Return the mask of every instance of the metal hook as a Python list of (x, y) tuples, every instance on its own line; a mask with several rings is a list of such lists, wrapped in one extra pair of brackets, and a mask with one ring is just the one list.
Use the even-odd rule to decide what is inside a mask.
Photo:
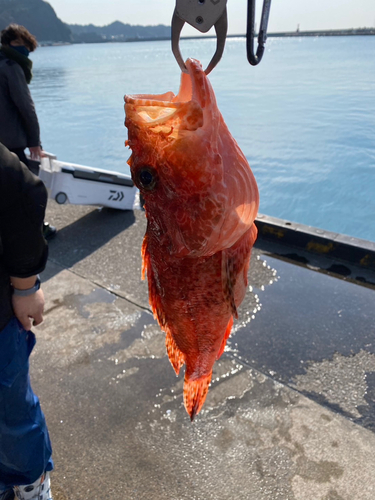
[(175, 9), (173, 14), (171, 26), (171, 34), (172, 52), (176, 60), (179, 65), (182, 72), (188, 73), (188, 71), (185, 64), (180, 51), (179, 44), (180, 38), (180, 34), (185, 23), (185, 21), (179, 17)]
[(255, 0), (248, 0), (247, 25), (247, 33), (246, 35), (247, 41), (246, 45), (247, 49), (247, 57), (250, 64), (254, 66), (258, 64), (261, 60), (264, 52), (267, 35), (267, 29), (270, 10), (271, 0), (264, 0), (258, 37), (258, 45), (256, 53), (255, 55), (254, 50), (255, 24)]
[(217, 38), (216, 50), (212, 58), (205, 71), (206, 76), (213, 70), (220, 60), (223, 54), (225, 45), (228, 26), (227, 13), (227, 9), (225, 9), (223, 13), (214, 26)]
[[(220, 60), (223, 54), (225, 45), (228, 26), (226, 4), (226, 0), (222, 0), (220, 5), (218, 0), (214, 1), (210, 4), (205, 6), (205, 0), (200, 0), (196, 3), (189, 3), (185, 0), (179, 0), (174, 11), (172, 19), (172, 29), (171, 34), (172, 52), (182, 71), (186, 73), (188, 72), (181, 54), (179, 46), (181, 31), (186, 21), (197, 29), (202, 32), (206, 32), (214, 25), (217, 41), (216, 46), (216, 50), (212, 58), (205, 71), (207, 76), (213, 70)], [(198, 9), (206, 8), (204, 18), (196, 15), (199, 11)]]

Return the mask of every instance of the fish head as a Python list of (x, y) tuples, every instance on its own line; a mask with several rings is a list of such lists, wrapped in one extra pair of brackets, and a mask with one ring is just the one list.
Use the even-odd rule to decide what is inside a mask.
[[(125, 95), (125, 124), (128, 129), (128, 146), (133, 150), (129, 163), (133, 180), (143, 196), (149, 229), (167, 244), (169, 253), (180, 257), (189, 256), (199, 257), (208, 256), (227, 246), (239, 237), (233, 229), (238, 219), (233, 201), (235, 197), (230, 194), (226, 182), (224, 164), (235, 173), (238, 155), (231, 137), (218, 108), (212, 87), (199, 61), (190, 58), (185, 62), (189, 73), (182, 73), (179, 93), (175, 95), (171, 92), (159, 95)], [(253, 218), (237, 230), (241, 234), (251, 226)], [(224, 142), (226, 137), (230, 137), (228, 145)], [(242, 158), (249, 170), (247, 160)], [(222, 161), (227, 156), (227, 162)]]
[(214, 192), (213, 186), (221, 183), (223, 176), (222, 160), (216, 149), (213, 138), (217, 133), (217, 126), (221, 118), (211, 86), (199, 62), (191, 59), (187, 61), (188, 74), (182, 73), (180, 90), (177, 96), (170, 92), (160, 95), (145, 95), (125, 96), (126, 125), (128, 129), (128, 144), (133, 152), (129, 162), (133, 180), (143, 196), (149, 225), (169, 240), (169, 251), (179, 256), (192, 255), (202, 255), (213, 220), (218, 220), (223, 212), (223, 207), (218, 190)]

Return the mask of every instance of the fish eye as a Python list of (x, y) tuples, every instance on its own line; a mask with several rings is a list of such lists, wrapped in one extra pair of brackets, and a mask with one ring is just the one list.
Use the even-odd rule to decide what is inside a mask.
[(138, 182), (141, 188), (145, 189), (146, 190), (151, 190), (155, 187), (156, 183), (156, 174), (153, 168), (149, 167), (144, 167), (139, 170), (138, 177)]

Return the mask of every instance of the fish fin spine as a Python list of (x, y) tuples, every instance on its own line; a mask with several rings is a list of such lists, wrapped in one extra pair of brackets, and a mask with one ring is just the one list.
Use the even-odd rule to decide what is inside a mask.
[(178, 375), (181, 367), (185, 362), (185, 357), (181, 350), (180, 350), (175, 342), (169, 329), (166, 329), (166, 346), (168, 357), (175, 371), (176, 375)]
[(226, 329), (222, 342), (221, 346), (216, 357), (217, 361), (220, 358), (223, 353), (225, 349), (226, 344), (231, 332), (233, 324), (233, 316), (231, 316), (231, 317), (226, 328)]
[(211, 380), (212, 374), (212, 370), (208, 375), (201, 377), (198, 379), (192, 380), (187, 378), (185, 373), (184, 390), (184, 405), (186, 410), (190, 417), (191, 421), (193, 421), (195, 417), (200, 411), (205, 401), (208, 391)]

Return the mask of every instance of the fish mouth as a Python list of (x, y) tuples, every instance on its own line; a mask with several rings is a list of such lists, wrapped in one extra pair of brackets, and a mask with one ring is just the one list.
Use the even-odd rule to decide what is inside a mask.
[(125, 111), (127, 119), (143, 127), (152, 128), (154, 132), (158, 133), (163, 132), (176, 138), (182, 131), (193, 131), (203, 126), (204, 122), (203, 115), (208, 103), (215, 99), (211, 86), (199, 61), (193, 59), (189, 59), (185, 62), (189, 73), (182, 73), (180, 87), (178, 94), (176, 95), (172, 92), (157, 95), (147, 94), (125, 95)]

